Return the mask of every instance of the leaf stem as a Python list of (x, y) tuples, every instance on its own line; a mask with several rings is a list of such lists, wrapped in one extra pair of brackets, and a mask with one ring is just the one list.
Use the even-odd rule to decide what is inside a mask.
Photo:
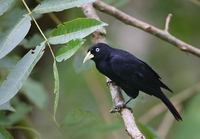
[(38, 29), (41, 34), (45, 40), (45, 41), (49, 48), (53, 58), (55, 59), (55, 56), (50, 44), (47, 38), (43, 32), (35, 19), (32, 14), (32, 12), (25, 1), (26, 0), (22, 0), (23, 3), (27, 10), (29, 15), (30, 15)]
[[(58, 71), (56, 63), (56, 58), (49, 42), (47, 38), (38, 24), (35, 18), (33, 17), (32, 12), (25, 1), (26, 0), (22, 0), (23, 3), (27, 10), (29, 15), (30, 15), (38, 29), (41, 34), (45, 40), (45, 42), (48, 46), (52, 55), (53, 59), (54, 59), (53, 68), (54, 75), (55, 81), (55, 86), (54, 93), (56, 94), (55, 99), (54, 110), (54, 114), (53, 118), (57, 126), (60, 125), (57, 122), (55, 117), (58, 104), (59, 98), (59, 78)], [(55, 19), (57, 19), (55, 15), (52, 15), (51, 18), (54, 19), (55, 23), (56, 21), (59, 22), (61, 21), (57, 20)]]

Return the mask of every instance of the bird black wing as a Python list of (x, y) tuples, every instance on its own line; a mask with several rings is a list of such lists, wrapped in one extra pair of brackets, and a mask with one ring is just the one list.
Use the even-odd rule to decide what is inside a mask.
[(110, 65), (113, 75), (114, 79), (116, 77), (115, 81), (116, 79), (121, 80), (115, 82), (123, 83), (134, 86), (134, 87), (151, 95), (156, 92), (160, 92), (157, 90), (160, 90), (160, 87), (162, 87), (170, 91), (170, 89), (159, 80), (160, 78), (160, 76), (149, 66), (144, 62), (138, 59), (134, 56), (131, 54), (124, 51), (119, 51), (118, 49), (118, 52), (114, 52), (110, 61)]

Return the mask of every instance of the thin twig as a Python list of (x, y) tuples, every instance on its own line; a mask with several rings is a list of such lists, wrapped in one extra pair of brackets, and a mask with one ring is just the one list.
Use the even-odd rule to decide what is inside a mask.
[(165, 27), (164, 31), (169, 33), (169, 26), (172, 16), (171, 12), (170, 15), (169, 13), (166, 19), (165, 26)]
[[(141, 133), (137, 126), (134, 118), (132, 113), (129, 109), (125, 108), (124, 108), (120, 110), (120, 113), (125, 125), (127, 131), (131, 138), (136, 139), (145, 139), (144, 135)], [(113, 101), (115, 106), (119, 104), (124, 103), (124, 100), (121, 93), (121, 89), (117, 86), (115, 84), (111, 83), (109, 79), (107, 77), (107, 82), (109, 82), (108, 84), (112, 98)], [(92, 18), (99, 19), (98, 15), (97, 15), (95, 10), (92, 5), (93, 4), (86, 4), (82, 6), (82, 9), (84, 13), (87, 17)], [(106, 30), (103, 28), (102, 28), (93, 33), (93, 42), (95, 43), (102, 42), (106, 43), (105, 34), (106, 36)]]
[(47, 37), (46, 37), (40, 27), (35, 19), (32, 14), (32, 12), (26, 3), (25, 0), (22, 0), (22, 1), (28, 12), (28, 13), (31, 17), (38, 29), (41, 34), (45, 40), (45, 41), (47, 44), (54, 59), (55, 59), (55, 56), (50, 44), (48, 41)]
[(114, 7), (103, 2), (99, 0), (96, 0), (94, 3), (94, 7), (100, 11), (112, 16), (116, 18), (122, 22), (128, 25), (133, 26), (142, 30), (155, 36), (156, 36), (161, 39), (175, 46), (181, 50), (185, 52), (190, 53), (198, 57), (200, 57), (200, 49), (193, 46), (177, 38), (164, 30), (158, 28), (154, 26), (142, 21), (135, 18), (125, 13)]

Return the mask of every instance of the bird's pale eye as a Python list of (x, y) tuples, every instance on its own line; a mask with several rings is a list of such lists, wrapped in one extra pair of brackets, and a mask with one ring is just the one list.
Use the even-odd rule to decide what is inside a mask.
[(98, 52), (101, 50), (98, 48), (96, 48), (95, 51)]

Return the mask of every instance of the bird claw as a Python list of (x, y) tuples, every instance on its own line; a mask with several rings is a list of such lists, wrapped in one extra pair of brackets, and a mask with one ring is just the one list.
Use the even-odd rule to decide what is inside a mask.
[(115, 82), (114, 82), (110, 80), (111, 81), (108, 81), (106, 82), (107, 86), (114, 85), (116, 85)]
[(117, 104), (116, 106), (113, 106), (115, 107), (110, 110), (110, 113), (114, 113), (119, 112), (124, 108), (126, 108), (130, 110), (132, 113), (132, 109), (131, 108), (126, 106), (124, 103), (119, 103), (121, 104)]
[(110, 113), (120, 112), (123, 107), (124, 109), (125, 104), (123, 103), (119, 103), (115, 105), (110, 111)]
[(117, 107), (115, 107), (111, 109), (110, 112), (111, 113), (113, 113), (120, 112), (121, 108)]

